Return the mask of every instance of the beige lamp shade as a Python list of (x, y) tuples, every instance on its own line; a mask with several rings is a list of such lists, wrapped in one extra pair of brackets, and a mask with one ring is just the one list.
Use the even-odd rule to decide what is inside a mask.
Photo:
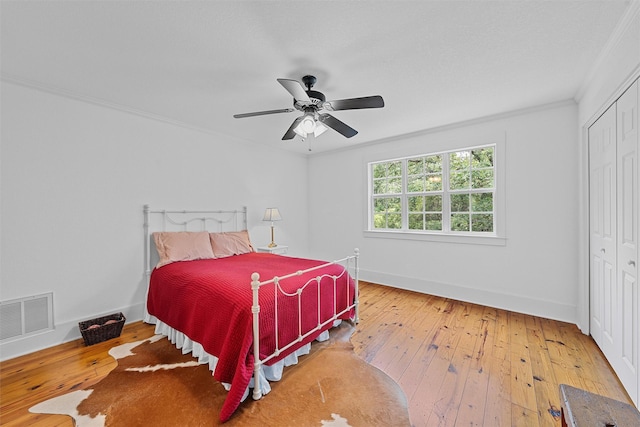
[(274, 221), (278, 221), (282, 220), (281, 216), (279, 212), (278, 208), (267, 208), (265, 211), (264, 218), (263, 216), (263, 221), (269, 221), (273, 222)]

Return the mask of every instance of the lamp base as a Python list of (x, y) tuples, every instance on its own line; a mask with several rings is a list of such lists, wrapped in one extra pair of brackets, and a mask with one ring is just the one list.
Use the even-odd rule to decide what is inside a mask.
[(269, 244), (268, 245), (269, 248), (277, 247), (277, 245), (274, 240), (274, 226), (272, 221), (271, 226), (271, 243)]

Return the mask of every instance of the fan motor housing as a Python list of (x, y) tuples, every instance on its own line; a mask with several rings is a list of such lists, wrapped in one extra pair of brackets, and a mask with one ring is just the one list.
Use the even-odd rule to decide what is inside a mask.
[[(326, 97), (323, 93), (313, 90), (307, 90), (306, 92), (309, 97), (311, 101), (311, 105), (316, 109), (320, 106), (326, 101)], [(301, 111), (306, 111), (310, 106), (306, 103), (302, 103), (294, 99), (293, 104), (295, 108)]]
[[(326, 100), (325, 95), (320, 92), (313, 90), (310, 90), (306, 91), (307, 95), (311, 98), (313, 103), (316, 104), (319, 102), (325, 102)], [(316, 103), (315, 100), (319, 100)]]

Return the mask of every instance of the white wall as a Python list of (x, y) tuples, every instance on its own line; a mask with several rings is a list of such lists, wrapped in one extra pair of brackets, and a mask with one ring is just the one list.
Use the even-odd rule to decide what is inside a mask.
[[(530, 111), (406, 137), (387, 142), (311, 157), (309, 164), (309, 174), (310, 250), (320, 257), (326, 257), (358, 247), (361, 252), (360, 265), (362, 279), (399, 287), (571, 322), (575, 322), (577, 293), (578, 189), (577, 128), (577, 106), (572, 101)], [(485, 143), (485, 135), (506, 135), (506, 246), (492, 246), (374, 238), (365, 237), (367, 196), (366, 161), (387, 153), (390, 158), (428, 153), (446, 148), (456, 148)]]
[(307, 161), (304, 157), (196, 130), (37, 90), (3, 82), (1, 88), (2, 113), (1, 154), (1, 221), (0, 300), (6, 300), (53, 291), (56, 330), (30, 339), (2, 344), (0, 357), (4, 359), (80, 337), (76, 322), (123, 310), (129, 321), (141, 319), (145, 292), (143, 249), (143, 204), (158, 209), (221, 209), (249, 207), (248, 225), (254, 244), (268, 244), (270, 237), (268, 224), (261, 221), (264, 208), (278, 206), (284, 218), (277, 232), (278, 243), (289, 244), (303, 255), (307, 249)]

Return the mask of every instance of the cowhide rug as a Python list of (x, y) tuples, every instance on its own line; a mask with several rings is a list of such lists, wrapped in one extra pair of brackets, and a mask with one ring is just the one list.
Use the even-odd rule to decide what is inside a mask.
[[(156, 336), (146, 340), (114, 347), (109, 353), (118, 361), (117, 367), (91, 389), (75, 391), (40, 403), (30, 408), (30, 412), (70, 415), (78, 427), (129, 426), (219, 426), (219, 410), (226, 395), (223, 386), (213, 379), (207, 365), (200, 365), (189, 355), (184, 355), (164, 337)], [(272, 391), (259, 401), (253, 401), (250, 397), (241, 404), (226, 426), (384, 426), (410, 426), (406, 398), (398, 385), (385, 374), (356, 356), (349, 339), (354, 330), (352, 325), (345, 322), (332, 330), (330, 340), (322, 343), (314, 343), (310, 354), (299, 359), (299, 364), (286, 368), (281, 381), (271, 383)]]

